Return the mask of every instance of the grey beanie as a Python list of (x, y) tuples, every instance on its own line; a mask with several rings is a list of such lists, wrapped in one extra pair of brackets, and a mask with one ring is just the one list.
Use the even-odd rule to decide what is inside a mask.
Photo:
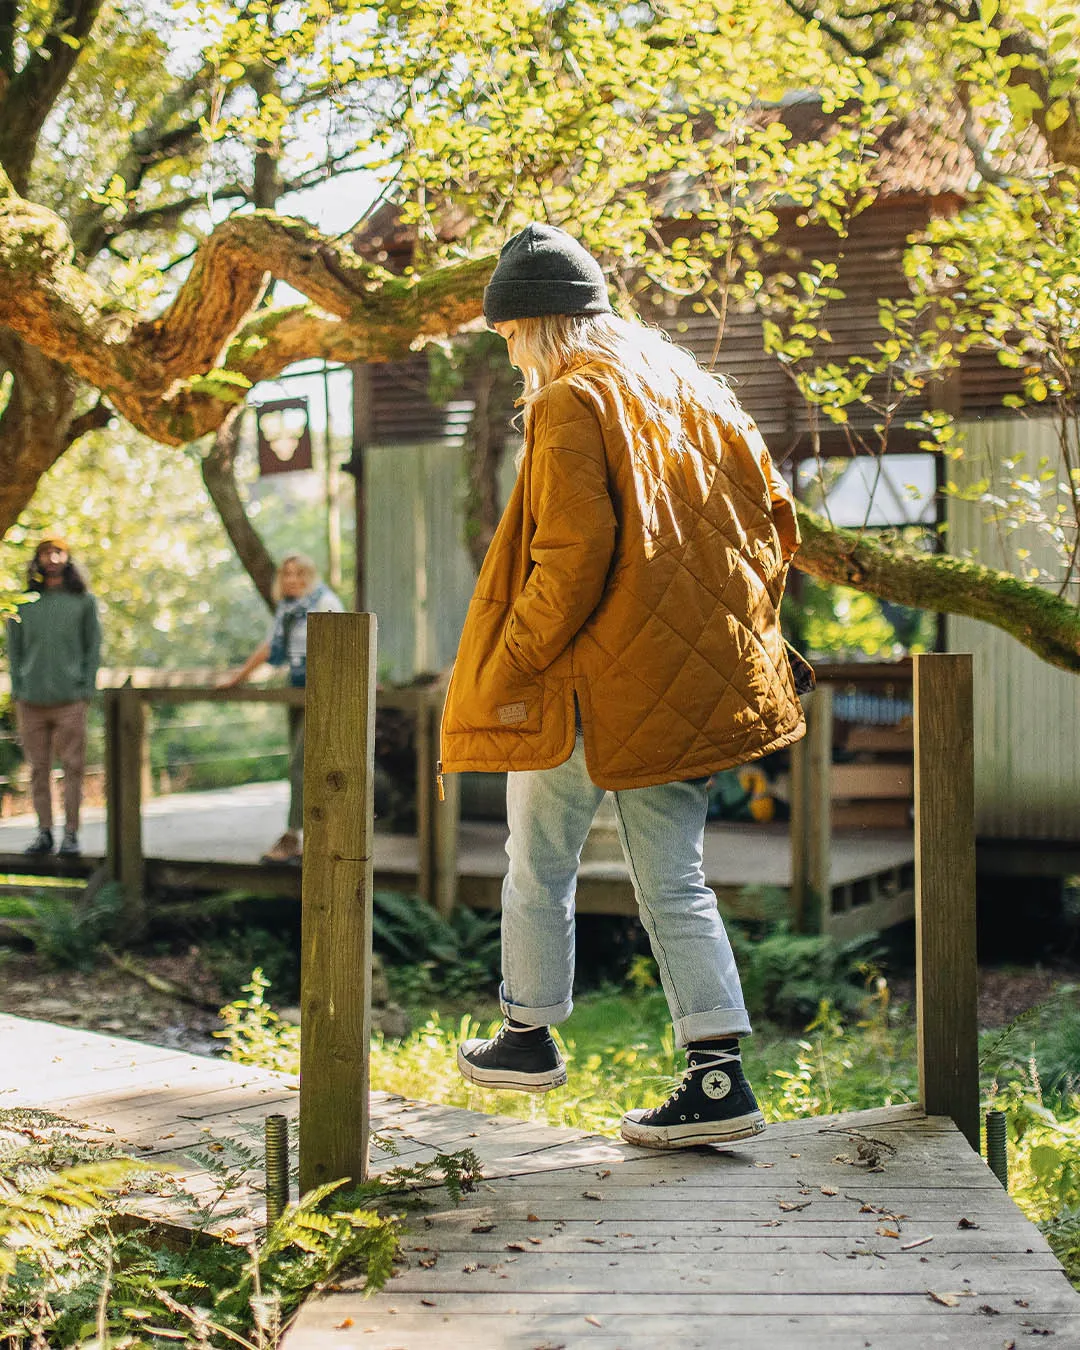
[(510, 238), (502, 248), (499, 261), (484, 294), (484, 315), (489, 325), (515, 319), (552, 315), (598, 314), (611, 312), (604, 276), (598, 263), (570, 234), (556, 227), (534, 222)]

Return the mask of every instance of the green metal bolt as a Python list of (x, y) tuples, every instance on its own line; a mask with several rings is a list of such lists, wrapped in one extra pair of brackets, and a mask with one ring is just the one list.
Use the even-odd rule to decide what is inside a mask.
[(265, 1123), (265, 1185), (267, 1226), (272, 1225), (282, 1214), (288, 1202), (289, 1190), (288, 1126), (286, 1116), (279, 1114), (267, 1116)]
[(986, 1154), (988, 1165), (1004, 1188), (1008, 1190), (1008, 1170), (1006, 1117), (1004, 1111), (992, 1109), (986, 1112)]

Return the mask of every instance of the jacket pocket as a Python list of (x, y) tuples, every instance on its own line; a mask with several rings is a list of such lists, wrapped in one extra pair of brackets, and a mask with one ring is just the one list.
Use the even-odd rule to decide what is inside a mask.
[(451, 734), (498, 730), (534, 732), (540, 730), (543, 692), (543, 678), (525, 672), (514, 662), (506, 645), (504, 634), (508, 608), (504, 603), (474, 599), (468, 613), (448, 694), (444, 718), (444, 729)]

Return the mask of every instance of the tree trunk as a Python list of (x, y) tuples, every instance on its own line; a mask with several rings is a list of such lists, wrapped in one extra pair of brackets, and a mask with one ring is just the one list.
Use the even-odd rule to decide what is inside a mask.
[(239, 406), (231, 412), (219, 429), (212, 449), (204, 458), (201, 465), (203, 480), (238, 556), (268, 608), (273, 609), (272, 587), (275, 565), (269, 551), (248, 517), (239, 490), (235, 475), (235, 460), (244, 408)]
[(63, 366), (50, 360), (11, 333), (0, 328), (0, 371), (8, 370), (13, 381), (7, 405), (0, 416), (0, 522), (5, 529), (16, 520), (32, 498), (40, 479), (68, 448), (73, 439), (74, 408), (79, 384)]
[(506, 430), (501, 407), (494, 407), (498, 379), (488, 359), (479, 363), (469, 387), (474, 399), (474, 408), (466, 441), (468, 485), (465, 507), (465, 543), (478, 573), (499, 522), (498, 474), (503, 455)]

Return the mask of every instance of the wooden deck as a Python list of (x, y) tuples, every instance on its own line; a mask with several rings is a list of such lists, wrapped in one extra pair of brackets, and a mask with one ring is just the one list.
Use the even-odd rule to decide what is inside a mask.
[[(148, 799), (143, 806), (143, 836), (148, 878), (152, 886), (249, 888), (255, 893), (299, 895), (299, 873), (293, 869), (260, 867), (258, 857), (281, 831), (287, 808), (288, 784), (275, 782), (197, 793), (175, 794)], [(836, 830), (830, 854), (831, 907), (828, 929), (841, 940), (912, 917), (914, 839), (908, 830)], [(769, 917), (768, 891), (788, 891), (792, 883), (792, 851), (787, 825), (711, 823), (706, 830), (704, 868), (727, 916), (749, 919)], [(462, 821), (458, 841), (458, 897), (475, 908), (497, 908), (505, 865), (506, 826), (496, 822)], [(637, 912), (624, 862), (613, 855), (582, 862), (578, 896), (581, 912), (626, 914)], [(375, 832), (375, 884), (400, 888), (415, 888), (418, 872), (417, 838)], [(51, 874), (81, 876), (102, 860), (107, 843), (104, 809), (86, 809), (81, 836), (85, 858), (74, 866), (52, 858), (36, 865)], [(36, 832), (34, 817), (22, 816), (0, 820), (0, 872), (29, 870), (21, 851)]]
[[(983, 1350), (1047, 1342), (1061, 1349), (1080, 1346), (1080, 1300), (1047, 1246), (950, 1122), (908, 1106), (772, 1125), (757, 1142), (657, 1155), (604, 1137), (375, 1094), (372, 1126), (396, 1142), (402, 1162), (468, 1146), (483, 1159), (485, 1180), (457, 1207), (436, 1187), (409, 1220), (397, 1275), (372, 1299), (348, 1281), (306, 1303), (285, 1339), (286, 1350), (525, 1348), (597, 1346), (623, 1350), (730, 1345), (783, 1350), (921, 1350), (928, 1346)], [(207, 1195), (211, 1181), (186, 1153), (197, 1144), (237, 1137), (251, 1144), (269, 1112), (297, 1113), (297, 1083), (288, 1077), (90, 1033), (0, 1015), (0, 1104), (47, 1107), (182, 1173), (189, 1188)], [(251, 1178), (244, 1219), (228, 1221), (240, 1233), (260, 1221), (259, 1178)]]

